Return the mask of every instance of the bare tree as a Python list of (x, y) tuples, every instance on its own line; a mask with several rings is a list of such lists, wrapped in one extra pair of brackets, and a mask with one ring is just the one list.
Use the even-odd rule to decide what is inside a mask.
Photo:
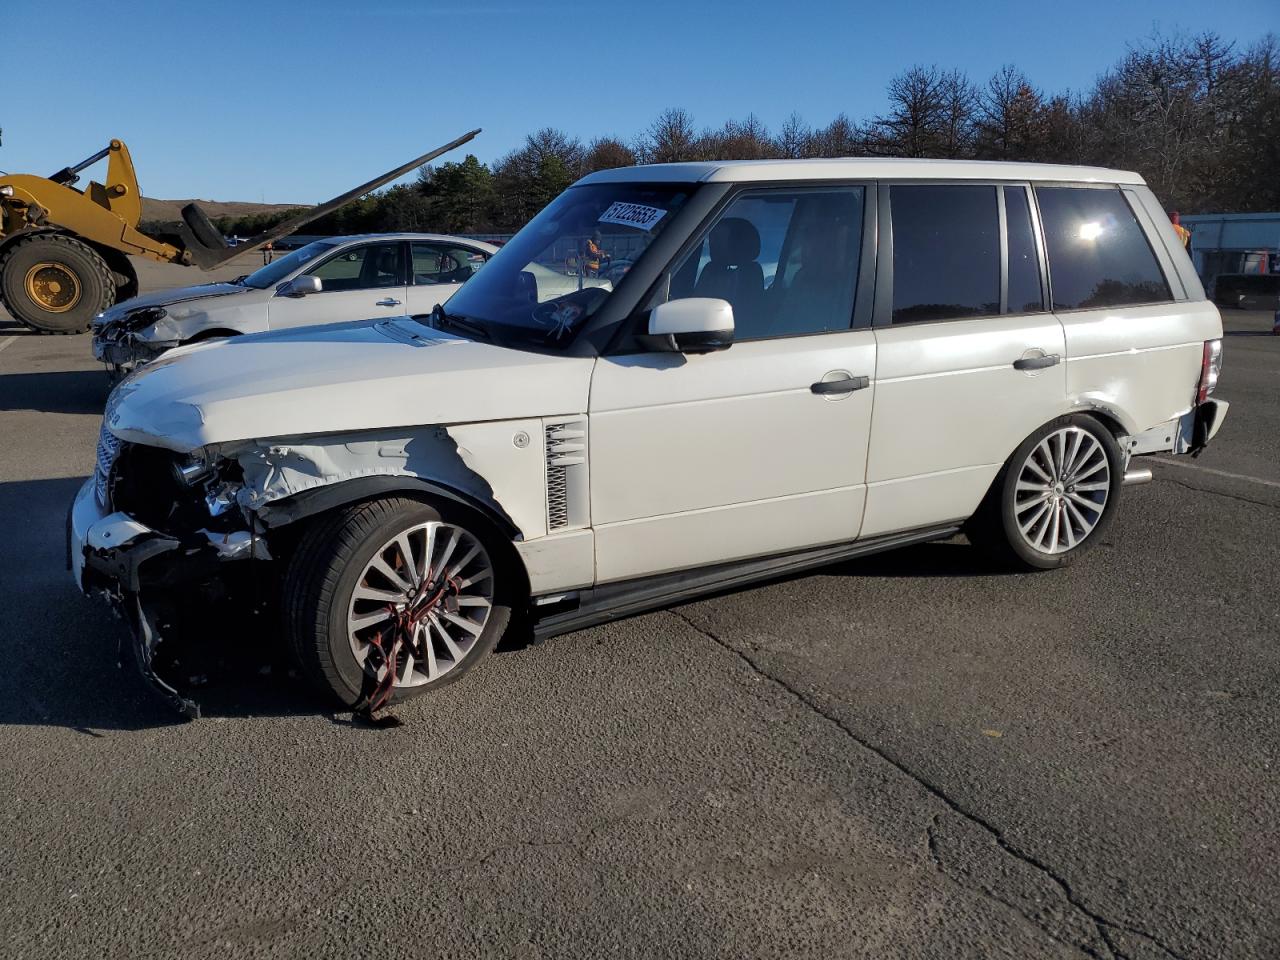
[(961, 158), (970, 154), (974, 137), (974, 126), (978, 95), (973, 85), (962, 72), (954, 70), (941, 75), (941, 90), (943, 105), (939, 127), (939, 135), (941, 155), (948, 158)]
[(586, 149), (583, 164), (583, 173), (634, 165), (638, 161), (635, 152), (619, 139), (612, 137), (604, 137), (593, 140)]
[(797, 112), (793, 112), (788, 117), (774, 141), (774, 150), (778, 156), (791, 159), (802, 158), (812, 156), (814, 133)]
[(705, 133), (701, 139), (703, 148), (699, 151), (703, 159), (740, 160), (768, 159), (776, 156), (776, 149), (767, 127), (752, 113), (743, 121), (728, 120), (720, 129)]
[(976, 154), (983, 158), (1001, 160), (1020, 160), (1039, 159), (1043, 151), (1045, 132), (1044, 105), (1041, 96), (1017, 67), (1006, 64), (991, 77), (977, 98)]
[(946, 125), (946, 81), (943, 73), (935, 66), (927, 67), (915, 66), (891, 79), (888, 87), (889, 113), (874, 120), (872, 131), (875, 149), (881, 153), (912, 157), (942, 156), (945, 138), (942, 132)]
[(809, 147), (809, 156), (824, 157), (848, 157), (869, 155), (867, 131), (853, 124), (843, 112), (832, 120), (827, 126), (813, 132)]
[(637, 152), (644, 162), (655, 163), (679, 162), (696, 159), (697, 135), (690, 115), (685, 110), (678, 108), (669, 108), (659, 115), (640, 140)]

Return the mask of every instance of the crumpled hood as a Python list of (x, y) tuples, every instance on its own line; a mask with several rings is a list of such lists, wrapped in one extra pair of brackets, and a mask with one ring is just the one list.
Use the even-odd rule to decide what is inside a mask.
[(409, 426), (459, 423), (581, 413), (585, 411), (593, 359), (539, 354), (454, 337), (405, 318), (305, 327), (180, 347), (121, 382), (108, 400), (106, 424), (120, 439), (185, 451), (216, 443)]
[(101, 326), (123, 318), (136, 310), (149, 307), (166, 306), (183, 302), (249, 292), (257, 289), (227, 282), (217, 282), (170, 289), (140, 295), (112, 306), (102, 313), (100, 319), (95, 319), (95, 325)]

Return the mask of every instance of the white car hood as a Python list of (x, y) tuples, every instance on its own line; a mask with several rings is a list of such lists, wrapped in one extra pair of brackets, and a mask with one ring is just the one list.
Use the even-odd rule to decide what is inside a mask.
[(224, 283), (208, 283), (164, 290), (140, 295), (115, 305), (102, 313), (101, 323), (107, 323), (120, 318), (138, 309), (159, 306), (165, 306), (188, 301), (261, 291), (242, 285), (223, 282)]
[(454, 337), (405, 318), (299, 328), (177, 348), (124, 381), (107, 401), (106, 425), (119, 438), (185, 452), (214, 443), (410, 426), (472, 422), (579, 413), (585, 412), (593, 359), (514, 350)]

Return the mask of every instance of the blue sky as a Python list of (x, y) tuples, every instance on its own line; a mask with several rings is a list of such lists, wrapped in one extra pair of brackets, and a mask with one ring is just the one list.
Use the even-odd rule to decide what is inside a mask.
[(1245, 46), (1280, 25), (1280, 9), (1267, 0), (1233, 6), (1196, 0), (1054, 4), (1027, 2), (882, 2), (866, 5), (815, 0), (563, 3), (502, 0), (172, 0), (0, 0), (5, 45), (0, 61), (0, 170), (46, 174), (93, 153), (115, 135), (127, 141), (137, 164), (144, 194), (161, 198), (318, 202), (478, 125), (485, 131), (469, 148), (487, 162), (518, 146), (527, 131), (553, 125), (584, 139), (613, 133), (629, 140), (668, 105), (687, 108), (701, 127), (754, 113), (775, 129), (794, 109), (815, 126), (843, 111), (856, 119), (882, 112), (887, 79), (914, 62), (961, 68), (979, 82), (1005, 62), (1017, 63), (1042, 90), (1084, 89), (1134, 41), (1152, 33), (1213, 29)]

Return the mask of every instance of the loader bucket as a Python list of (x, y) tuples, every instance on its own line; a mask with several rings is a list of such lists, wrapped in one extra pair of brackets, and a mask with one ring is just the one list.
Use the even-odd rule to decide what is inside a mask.
[(401, 176), (472, 140), (481, 130), (475, 129), (448, 143), (397, 167), (326, 202), (318, 205), (295, 217), (291, 218), (235, 247), (228, 247), (221, 235), (201, 209), (192, 203), (184, 207), (180, 232), (193, 264), (205, 270), (213, 269), (232, 257), (294, 233), (302, 227), (396, 179)]

